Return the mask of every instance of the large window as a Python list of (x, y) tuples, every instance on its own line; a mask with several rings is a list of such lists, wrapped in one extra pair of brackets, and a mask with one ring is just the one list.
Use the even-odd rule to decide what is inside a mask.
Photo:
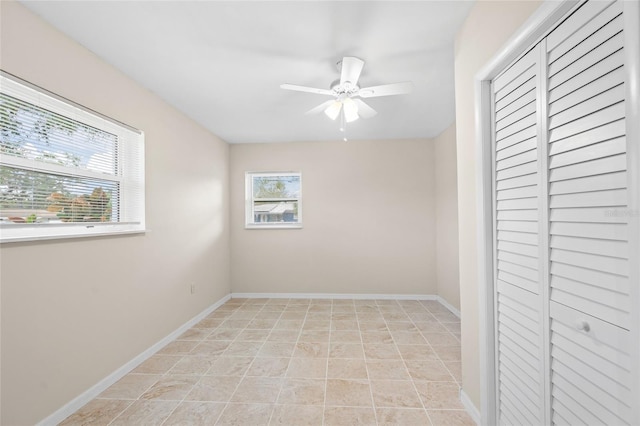
[(4, 73), (0, 77), (0, 241), (5, 242), (132, 232), (144, 231), (144, 140), (142, 132), (97, 114)]
[(302, 228), (301, 173), (267, 173), (247, 172), (245, 177), (246, 223), (246, 228)]

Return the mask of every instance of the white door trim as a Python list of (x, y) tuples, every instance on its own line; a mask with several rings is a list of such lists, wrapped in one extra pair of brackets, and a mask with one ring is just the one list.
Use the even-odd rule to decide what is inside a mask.
[(530, 18), (523, 24), (497, 53), (475, 76), (476, 163), (478, 167), (476, 172), (478, 225), (477, 230), (478, 272), (478, 289), (480, 333), (479, 339), (480, 355), (481, 403), (480, 409), (482, 425), (497, 425), (496, 372), (496, 344), (494, 324), (495, 308), (493, 281), (494, 258), (493, 237), (492, 157), (491, 100), (491, 81), (508, 65), (514, 61), (545, 36), (579, 1), (575, 0), (546, 0)]

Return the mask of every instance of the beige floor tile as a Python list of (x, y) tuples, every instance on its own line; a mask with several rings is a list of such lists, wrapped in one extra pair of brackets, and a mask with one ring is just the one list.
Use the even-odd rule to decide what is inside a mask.
[(314, 405), (323, 405), (325, 396), (325, 380), (321, 379), (308, 379), (286, 378), (283, 383), (277, 402), (281, 404)]
[(460, 318), (448, 311), (443, 311), (441, 312), (434, 312), (433, 314), (438, 320), (439, 321), (443, 323), (448, 322), (453, 323), (460, 322)]
[(332, 331), (330, 337), (330, 342), (333, 343), (341, 342), (346, 343), (355, 343), (361, 341), (360, 333), (359, 331), (347, 330), (342, 331), (341, 329), (336, 331)]
[(387, 322), (387, 326), (390, 331), (402, 331), (409, 332), (407, 331), (415, 332), (419, 331), (417, 327), (411, 322)]
[(182, 359), (182, 355), (175, 356), (173, 355), (154, 355), (145, 361), (133, 370), (132, 373), (145, 374), (163, 374), (170, 370), (176, 363)]
[(425, 408), (430, 409), (463, 409), (459, 396), (459, 385), (455, 382), (433, 382), (415, 381), (414, 383), (419, 394), (423, 402)]
[(207, 401), (224, 402), (229, 401), (239, 383), (242, 379), (242, 377), (232, 376), (205, 376), (197, 383), (185, 398), (188, 401)]
[(399, 345), (401, 344), (420, 345), (426, 345), (427, 343), (422, 334), (418, 331), (409, 332), (403, 331), (392, 331), (391, 334), (395, 343)]
[(378, 321), (359, 321), (359, 328), (361, 332), (373, 332), (388, 331), (387, 324), (383, 319)]
[(329, 358), (355, 358), (364, 359), (363, 345), (359, 343), (346, 343), (339, 342), (330, 344), (329, 353)]
[(367, 407), (372, 405), (370, 385), (368, 381), (360, 380), (327, 379), (326, 392), (326, 400), (325, 404), (328, 406), (349, 406), (354, 407), (359, 406), (363, 406)]
[(218, 424), (255, 425), (270, 423), (276, 425), (324, 425), (391, 424), (405, 426), (439, 424), (464, 425), (473, 424), (459, 401), (459, 385), (461, 378), (459, 320), (437, 301), (294, 299), (232, 299), (183, 334), (65, 421), (63, 425), (86, 424), (151, 424), (182, 425)]
[(409, 360), (405, 361), (409, 373), (414, 380), (441, 381), (453, 381), (454, 379), (442, 363), (441, 361), (425, 360), (426, 361), (414, 360)]
[(414, 323), (421, 322), (437, 322), (437, 319), (430, 313), (426, 311), (422, 311), (424, 312), (414, 312), (408, 313), (409, 317)]
[(193, 328), (207, 329), (210, 331), (220, 326), (224, 321), (224, 319), (218, 318), (205, 318), (196, 324)]
[(388, 322), (409, 322), (410, 320), (409, 316), (404, 312), (383, 312), (383, 318)]
[(328, 360), (328, 367), (327, 378), (358, 379), (368, 379), (368, 375), (365, 361), (362, 359), (351, 359), (333, 358)]
[(298, 338), (298, 342), (307, 342), (324, 343), (328, 343), (330, 339), (330, 332), (327, 330), (305, 330), (303, 329)]
[(350, 308), (347, 310), (343, 310), (341, 306), (339, 310), (334, 308), (331, 314), (331, 321), (357, 321), (358, 319), (355, 308)]
[(367, 332), (361, 332), (362, 343), (385, 344), (394, 344), (394, 342), (391, 333), (387, 331), (379, 332)]
[(276, 320), (280, 318), (282, 311), (284, 307), (282, 306), (274, 306), (272, 311), (263, 311), (259, 312), (255, 315), (254, 319), (276, 319)]
[(323, 418), (323, 406), (287, 405), (276, 405), (271, 418), (270, 425), (290, 426), (294, 425), (299, 426), (322, 426)]
[(401, 355), (404, 360), (437, 360), (438, 358), (437, 354), (430, 346), (426, 345), (396, 345)]
[(277, 342), (297, 342), (300, 333), (296, 330), (272, 330), (270, 334), (268, 335), (267, 340), (269, 343), (270, 341)]
[(194, 425), (213, 425), (221, 414), (225, 407), (225, 403), (203, 402), (193, 402), (185, 401), (180, 404), (165, 422), (163, 426), (179, 426)]
[(296, 347), (292, 357), (305, 358), (328, 358), (328, 343), (306, 342), (300, 342), (296, 344)]
[(385, 344), (363, 343), (366, 360), (367, 359), (395, 359), (400, 360), (401, 358), (400, 354), (397, 349), (395, 345), (391, 344)]
[(273, 409), (273, 404), (253, 404), (231, 403), (226, 406), (216, 425), (219, 426), (227, 425), (240, 426), (240, 425), (255, 426), (268, 425)]
[(444, 361), (461, 361), (461, 346), (433, 346), (434, 350), (440, 359)]
[(344, 331), (348, 330), (355, 331), (359, 330), (358, 323), (355, 319), (351, 320), (332, 320), (331, 323), (331, 331), (335, 330), (336, 331), (340, 330)]
[(182, 400), (198, 381), (200, 377), (196, 376), (166, 375), (159, 380), (148, 390), (139, 399), (152, 400)]
[(368, 360), (366, 363), (367, 370), (369, 375), (369, 379), (373, 380), (375, 379), (398, 380), (410, 380), (410, 376), (404, 363), (402, 360)]
[(275, 326), (278, 321), (277, 319), (254, 319), (248, 324), (246, 328), (251, 329), (270, 330)]
[(377, 408), (384, 407), (422, 408), (422, 404), (411, 380), (402, 381), (388, 380), (371, 380), (371, 386), (374, 403)]
[(443, 333), (448, 331), (443, 325), (436, 321), (430, 322), (415, 322), (416, 327), (423, 333)]
[(251, 377), (247, 376), (241, 381), (231, 399), (232, 402), (245, 403), (274, 403), (276, 400), (282, 384), (282, 378), (264, 377)]
[(201, 342), (195, 341), (173, 341), (161, 349), (157, 354), (176, 355), (186, 355)]
[(243, 376), (253, 361), (253, 357), (217, 357), (205, 375), (218, 376)]
[(462, 377), (461, 362), (457, 361), (444, 361), (444, 363), (446, 367), (453, 376), (458, 383), (462, 382)]
[(225, 320), (222, 324), (220, 324), (219, 328), (227, 328), (242, 329), (247, 328), (247, 327), (252, 320), (246, 319), (232, 319), (230, 318)]
[(139, 397), (162, 377), (158, 375), (151, 375), (129, 374), (122, 378), (99, 395), (99, 398), (122, 399), (136, 399)]
[(131, 405), (110, 424), (114, 426), (147, 425), (161, 425), (167, 418), (179, 403), (178, 401), (148, 401), (140, 400), (135, 402)]
[(399, 426), (430, 426), (431, 424), (429, 419), (424, 409), (388, 408), (380, 408), (376, 410), (378, 425), (392, 426), (390, 425)]
[(284, 377), (285, 374), (289, 365), (290, 358), (256, 358), (251, 365), (247, 372), (247, 376), (276, 377)]
[[(295, 313), (296, 312), (288, 314), (284, 313), (281, 319), (278, 321), (274, 327), (275, 330), (298, 330), (302, 329), (302, 325), (304, 324), (304, 318), (305, 314)], [(288, 316), (300, 316), (303, 318), (295, 318), (289, 319)]]
[(291, 357), (296, 344), (292, 342), (265, 342), (259, 351), (256, 357), (280, 357), (284, 358)]
[(326, 407), (324, 411), (324, 426), (353, 426), (357, 425), (362, 426), (373, 426), (377, 424), (375, 414), (373, 408), (343, 407)]
[(178, 337), (176, 340), (204, 340), (212, 332), (207, 329), (197, 328), (191, 328)]
[(214, 356), (219, 356), (229, 347), (231, 343), (227, 341), (214, 341), (209, 340), (200, 342), (197, 346), (193, 348), (189, 355)]
[(235, 339), (244, 329), (224, 328), (226, 329), (217, 329), (211, 332), (211, 333), (207, 338), (207, 340), (214, 340), (231, 341)]
[(129, 406), (134, 402), (130, 400), (94, 399), (63, 421), (59, 426), (74, 426), (87, 425), (106, 426)]
[(236, 337), (235, 341), (248, 341), (261, 342), (266, 341), (269, 334), (269, 332), (265, 330), (245, 329)]
[(194, 356), (186, 356), (179, 360), (169, 372), (169, 374), (188, 375), (204, 375), (214, 363), (214, 359), (210, 357)]
[(289, 367), (286, 373), (286, 377), (297, 378), (326, 378), (327, 358), (292, 358), (289, 364)]
[(466, 411), (462, 410), (426, 410), (429, 416), (433, 425), (442, 426), (475, 426), (476, 424)]
[(431, 346), (454, 346), (459, 345), (458, 341), (452, 334), (448, 332), (444, 333), (429, 333), (423, 332), (423, 335)]
[(255, 356), (263, 345), (263, 342), (249, 342), (233, 341), (224, 352), (224, 356), (235, 356), (246, 357)]
[(306, 309), (287, 310), (281, 315), (280, 320), (276, 328), (280, 328), (279, 326), (282, 321), (290, 320), (299, 321), (301, 322), (299, 326), (301, 327), (307, 314)]
[(307, 316), (307, 320), (304, 323), (302, 329), (305, 330), (311, 330), (328, 331), (330, 328), (331, 321), (327, 319), (328, 320), (310, 320)]

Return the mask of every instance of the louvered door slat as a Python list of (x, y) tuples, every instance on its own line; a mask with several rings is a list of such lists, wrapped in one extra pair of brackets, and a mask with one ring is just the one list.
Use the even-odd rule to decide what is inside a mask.
[(498, 347), (498, 390), (502, 415), (499, 422), (506, 424), (537, 424), (544, 420), (542, 391), (543, 381), (541, 319), (538, 309), (540, 305), (540, 278), (538, 254), (539, 214), (539, 161), (537, 119), (538, 110), (537, 81), (539, 51), (532, 50), (493, 81), (494, 99), (494, 128), (495, 146), (493, 170), (495, 174), (496, 250), (497, 335)]

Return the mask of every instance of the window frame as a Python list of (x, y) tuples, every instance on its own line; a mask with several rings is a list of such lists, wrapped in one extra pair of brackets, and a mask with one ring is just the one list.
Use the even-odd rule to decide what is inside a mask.
[[(302, 173), (289, 171), (285, 172), (250, 172), (245, 172), (245, 229), (299, 229), (303, 228), (302, 215)], [(298, 197), (284, 198), (254, 198), (253, 183), (255, 177), (298, 177), (300, 184), (300, 188), (298, 193)], [(254, 222), (255, 213), (254, 206), (256, 201), (293, 201), (297, 202), (298, 216), (297, 222)]]
[[(144, 132), (101, 114), (6, 72), (0, 71), (1, 92), (33, 105), (37, 108), (45, 109), (83, 124), (117, 135), (117, 147), (114, 157), (118, 170), (114, 175), (80, 168), (75, 168), (3, 154), (0, 159), (0, 165), (20, 170), (52, 174), (83, 179), (95, 179), (117, 183), (119, 189), (118, 204), (120, 208), (118, 222), (24, 223), (4, 223), (0, 225), (0, 244), (6, 243), (71, 238), (105, 236), (146, 232), (145, 211)], [(38, 99), (37, 104), (31, 99)]]

